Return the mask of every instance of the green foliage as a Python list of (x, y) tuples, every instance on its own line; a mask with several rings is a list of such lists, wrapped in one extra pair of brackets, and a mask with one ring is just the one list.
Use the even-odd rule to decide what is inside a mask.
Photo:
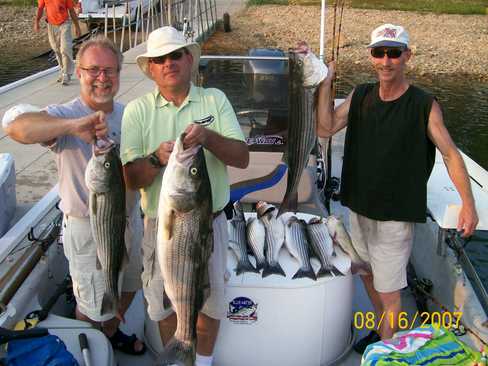
[(37, 6), (37, 0), (0, 0), (0, 7), (3, 6), (11, 6), (28, 7)]
[(353, 8), (375, 9), (388, 10), (418, 11), (423, 12), (443, 13), (452, 14), (486, 14), (488, 6), (488, 0), (407, 0), (351, 0), (350, 3)]
[[(487, 14), (488, 10), (488, 0), (346, 0), (345, 4), (353, 8), (388, 10), (416, 11), (423, 12), (443, 13), (452, 14)], [(287, 5), (291, 4), (298, 5), (320, 5), (322, 0), (248, 0), (248, 5), (261, 5), (274, 4)], [(336, 3), (342, 0), (327, 0), (328, 6), (332, 6)], [(15, 1), (22, 1), (20, 0), (12, 0)]]

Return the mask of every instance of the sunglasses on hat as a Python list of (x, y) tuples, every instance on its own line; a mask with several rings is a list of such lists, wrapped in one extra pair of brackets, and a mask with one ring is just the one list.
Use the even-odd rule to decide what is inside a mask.
[(377, 58), (383, 58), (386, 54), (389, 59), (395, 59), (399, 58), (402, 54), (404, 50), (405, 49), (399, 48), (385, 48), (380, 47), (376, 48), (371, 48), (371, 53), (372, 57)]
[(165, 63), (166, 59), (170, 58), (169, 59), (174, 61), (179, 60), (182, 58), (183, 54), (187, 53), (186, 49), (180, 50), (177, 50), (165, 55), (157, 57), (154, 57), (150, 58), (150, 62), (157, 64), (161, 64)]

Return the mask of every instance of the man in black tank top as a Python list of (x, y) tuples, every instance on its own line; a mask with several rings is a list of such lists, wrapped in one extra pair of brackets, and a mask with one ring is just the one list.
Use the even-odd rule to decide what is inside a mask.
[(384, 318), (378, 334), (374, 331), (355, 345), (355, 350), (362, 353), (367, 345), (377, 340), (390, 338), (398, 328), (397, 320), (401, 309), (400, 290), (406, 286), (406, 268), (412, 247), (414, 223), (426, 221), (427, 182), (433, 167), (436, 147), (440, 150), (451, 178), (462, 199), (462, 206), (458, 221), (458, 230), (464, 230), (464, 236), (470, 236), (476, 227), (478, 219), (467, 171), (462, 158), (445, 127), (440, 106), (434, 98), (415, 86), (410, 85), (405, 76), (406, 65), (411, 56), (408, 33), (403, 27), (386, 23), (372, 31), (370, 46), (371, 55), (370, 59), (378, 77), (378, 83), (359, 85), (349, 94), (344, 103), (333, 110), (330, 90), (335, 71), (335, 62), (329, 63), (329, 76), (320, 84), (317, 113), (319, 137), (330, 137), (347, 125), (341, 185), (341, 203), (350, 209), (351, 235), (358, 254), (373, 270), (360, 275), (375, 309), (377, 319)]

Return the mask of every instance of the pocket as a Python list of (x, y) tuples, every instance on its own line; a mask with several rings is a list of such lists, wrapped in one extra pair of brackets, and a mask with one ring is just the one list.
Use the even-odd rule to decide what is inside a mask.
[(74, 275), (73, 291), (76, 296), (78, 304), (82, 307), (87, 309), (91, 309), (95, 308), (96, 303), (95, 298), (95, 288), (93, 278), (93, 274), (90, 272), (81, 272)]

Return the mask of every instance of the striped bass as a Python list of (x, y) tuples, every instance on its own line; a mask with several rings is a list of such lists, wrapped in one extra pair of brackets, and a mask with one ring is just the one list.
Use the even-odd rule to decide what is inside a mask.
[(256, 267), (258, 271), (265, 267), (266, 263), (266, 259), (264, 255), (265, 239), (265, 229), (264, 225), (261, 220), (253, 217), (247, 221), (247, 226), (246, 231), (248, 243), (251, 249), (256, 260)]
[(238, 262), (235, 270), (237, 275), (239, 275), (244, 272), (250, 272), (259, 273), (259, 271), (253, 266), (249, 260), (247, 249), (246, 223), (242, 207), (239, 201), (234, 202), (234, 215), (228, 226), (229, 230), (229, 245), (236, 255)]
[(334, 275), (333, 267), (331, 262), (334, 254), (334, 251), (332, 239), (329, 234), (327, 226), (322, 218), (312, 218), (307, 225), (307, 230), (313, 252), (320, 262), (321, 266), (317, 274), (317, 277), (322, 277), (330, 274)]
[(262, 277), (267, 277), (268, 275), (275, 274), (281, 275), (286, 277), (286, 275), (279, 263), (279, 252), (284, 243), (284, 224), (282, 220), (277, 218), (276, 209), (275, 207), (266, 203), (267, 202), (259, 201), (256, 206), (258, 217), (264, 225), (265, 229), (265, 252), (266, 264), (262, 273)]
[(285, 225), (285, 244), (291, 255), (297, 259), (300, 265), (299, 270), (294, 274), (293, 279), (307, 277), (311, 279), (316, 280), (315, 274), (310, 262), (309, 249), (309, 245), (306, 234), (305, 223), (294, 216), (292, 216)]
[(128, 260), (124, 237), (126, 224), (125, 187), (122, 170), (122, 166), (115, 143), (99, 139), (93, 148), (93, 154), (87, 165), (85, 172), (85, 183), (89, 191), (89, 215), (92, 234), (97, 246), (97, 268), (104, 272), (105, 286), (105, 292), (102, 300), (101, 315), (112, 312), (120, 318), (118, 307), (120, 298), (119, 275)]
[(211, 188), (203, 149), (199, 146), (185, 150), (183, 145), (184, 133), (176, 141), (163, 175), (158, 212), (158, 227), (156, 252), (161, 268), (165, 291), (177, 316), (177, 324), (174, 336), (166, 345), (162, 356), (167, 363), (188, 366), (193, 366), (196, 352), (196, 325), (198, 314), (210, 293), (208, 262), (213, 249), (213, 221)]
[(289, 100), (287, 148), (284, 159), (288, 166), (287, 185), (284, 197), (279, 209), (278, 217), (284, 212), (296, 209), (298, 194), (297, 190), (303, 172), (308, 162), (310, 154), (316, 143), (316, 129), (314, 99), (314, 88), (304, 88), (303, 61), (304, 55), (299, 53), (291, 52), (289, 58)]
[(332, 238), (333, 242), (339, 246), (351, 259), (351, 269), (354, 274), (359, 271), (368, 270), (368, 266), (366, 264), (361, 258), (354, 247), (354, 245), (341, 219), (335, 216), (331, 215), (327, 217), (326, 223), (329, 233)]

